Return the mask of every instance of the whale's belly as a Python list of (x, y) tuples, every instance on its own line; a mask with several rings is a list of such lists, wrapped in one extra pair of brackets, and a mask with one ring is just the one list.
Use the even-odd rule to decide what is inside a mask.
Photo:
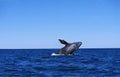
[(76, 44), (73, 44), (69, 46), (66, 50), (66, 52), (68, 52), (72, 51), (76, 49)]

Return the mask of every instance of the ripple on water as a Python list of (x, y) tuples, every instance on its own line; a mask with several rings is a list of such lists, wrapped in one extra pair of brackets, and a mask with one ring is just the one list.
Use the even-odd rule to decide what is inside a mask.
[(4, 72), (17, 72), (18, 70), (14, 68), (6, 68), (5, 67)]
[(47, 69), (41, 66), (37, 66), (35, 67), (32, 68), (39, 71), (43, 71), (47, 70)]

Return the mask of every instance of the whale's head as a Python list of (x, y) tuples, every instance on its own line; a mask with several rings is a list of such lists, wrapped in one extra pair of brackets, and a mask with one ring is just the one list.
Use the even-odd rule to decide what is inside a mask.
[(79, 48), (82, 44), (82, 42), (76, 42), (77, 47)]
[(66, 51), (65, 49), (66, 52), (71, 54), (75, 52), (75, 51), (79, 49), (79, 48), (82, 44), (82, 42), (72, 42), (74, 43), (70, 43), (65, 47)]
[(76, 50), (79, 49), (79, 48), (82, 44), (82, 42), (73, 42), (72, 44), (71, 42), (71, 47), (72, 45), (75, 46), (71, 48)]

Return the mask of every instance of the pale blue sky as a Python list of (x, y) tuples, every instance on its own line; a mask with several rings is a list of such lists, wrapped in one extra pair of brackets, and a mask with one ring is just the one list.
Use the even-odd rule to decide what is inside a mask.
[(66, 40), (69, 42), (80, 41), (84, 42), (81, 48), (120, 48), (120, 0), (0, 0), (0, 48), (59, 48), (63, 46), (63, 45), (59, 43), (58, 39), (61, 38)]

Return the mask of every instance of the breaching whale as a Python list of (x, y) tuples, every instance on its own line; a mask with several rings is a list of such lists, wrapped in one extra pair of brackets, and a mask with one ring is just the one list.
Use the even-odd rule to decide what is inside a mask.
[(59, 43), (66, 45), (57, 52), (52, 54), (53, 55), (74, 55), (75, 53), (79, 48), (82, 44), (82, 42), (77, 42), (69, 43), (64, 40), (60, 39), (57, 39), (61, 42)]

